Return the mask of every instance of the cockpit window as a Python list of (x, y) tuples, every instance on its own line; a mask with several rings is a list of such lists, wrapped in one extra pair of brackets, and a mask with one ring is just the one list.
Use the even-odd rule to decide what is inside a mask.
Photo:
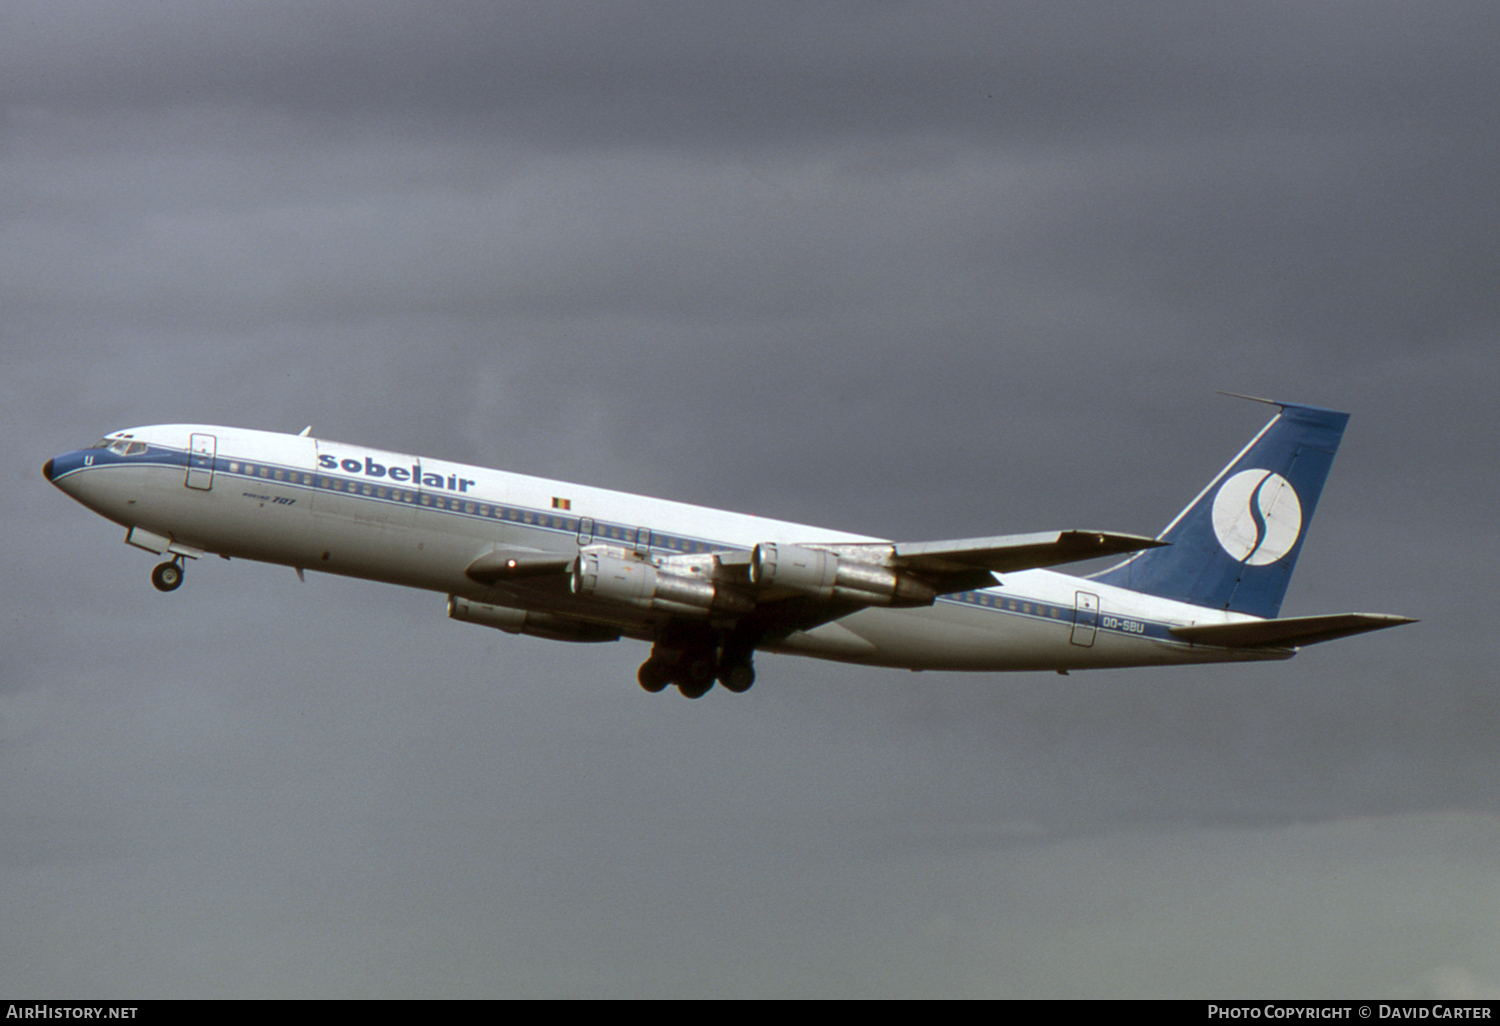
[(147, 443), (139, 441), (134, 441), (127, 439), (118, 439), (114, 440), (104, 439), (95, 449), (106, 443), (110, 451), (122, 456), (132, 456), (144, 454), (148, 448)]

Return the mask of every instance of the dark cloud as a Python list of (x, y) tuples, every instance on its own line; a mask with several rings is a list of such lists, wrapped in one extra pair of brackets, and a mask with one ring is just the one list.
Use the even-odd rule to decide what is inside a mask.
[[(754, 4), (9, 4), (0, 15), (6, 105), (0, 129), (0, 416), (8, 435), (6, 644), (0, 655), (0, 901), (21, 929), (0, 950), (4, 976), (37, 992), (160, 995), (944, 995), (1489, 992), (1497, 979), (1492, 906), (1497, 648), (1483, 618), (1497, 485), (1496, 16), (1483, 4)], [(641, 646), (558, 646), (443, 621), (442, 598), (217, 559), (193, 565), (185, 591), (157, 597), (138, 552), (39, 478), (46, 457), (132, 423), (198, 421), (297, 431), (905, 539), (1080, 526), (1151, 532), (1161, 527), (1262, 423), (1265, 411), (1214, 389), (1334, 406), (1355, 413), (1285, 611), (1392, 610), (1424, 621), (1266, 666), (1008, 677), (894, 673), (765, 656), (750, 696), (645, 697), (631, 681)]]

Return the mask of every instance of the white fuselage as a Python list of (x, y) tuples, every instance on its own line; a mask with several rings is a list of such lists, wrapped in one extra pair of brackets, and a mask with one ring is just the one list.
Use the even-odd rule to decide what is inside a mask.
[[(586, 544), (612, 545), (656, 558), (748, 550), (762, 541), (791, 545), (879, 541), (867, 537), (663, 500), (306, 437), (207, 425), (156, 425), (110, 435), (148, 443), (146, 453), (126, 456), (107, 449), (77, 450), (48, 464), (54, 483), (91, 509), (130, 529), (132, 544), (185, 556), (213, 553), (419, 588), (483, 603), (611, 625), (626, 635), (652, 641), (663, 619), (648, 612), (576, 597), (565, 588), (541, 591), (485, 585), (465, 575), (475, 560), (498, 547), (569, 556)], [(764, 641), (763, 649), (878, 666), (969, 671), (1048, 670), (1287, 658), (1290, 649), (1228, 649), (1189, 643), (1167, 633), (1172, 626), (1230, 622), (1252, 618), (1143, 594), (1048, 570), (1007, 573), (995, 587), (941, 596), (930, 607), (858, 609), (828, 623)]]

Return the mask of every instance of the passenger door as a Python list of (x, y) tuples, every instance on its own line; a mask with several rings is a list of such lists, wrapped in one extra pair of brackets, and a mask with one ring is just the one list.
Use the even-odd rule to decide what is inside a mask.
[(199, 433), (191, 433), (187, 469), (184, 483), (186, 487), (206, 491), (211, 490), (216, 452), (216, 438), (213, 434)]

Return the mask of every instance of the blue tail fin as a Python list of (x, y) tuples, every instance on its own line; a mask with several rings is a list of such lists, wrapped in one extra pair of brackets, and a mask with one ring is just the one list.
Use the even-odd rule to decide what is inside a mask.
[(1281, 411), (1158, 537), (1171, 545), (1147, 551), (1094, 576), (1094, 580), (1167, 598), (1269, 618), (1278, 614), (1309, 525), (1349, 417), (1347, 413), (1278, 402)]

